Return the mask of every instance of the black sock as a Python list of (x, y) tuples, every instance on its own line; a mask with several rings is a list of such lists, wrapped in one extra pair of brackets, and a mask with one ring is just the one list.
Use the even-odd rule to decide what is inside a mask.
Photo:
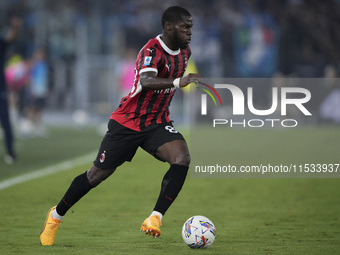
[(188, 170), (188, 166), (173, 164), (167, 172), (164, 177), (161, 186), (161, 191), (154, 209), (154, 211), (158, 211), (164, 215), (167, 210), (171, 205), (176, 198), (183, 186)]
[(64, 216), (69, 209), (79, 200), (93, 188), (90, 184), (87, 177), (87, 173), (85, 172), (74, 179), (69, 188), (62, 199), (57, 206), (56, 210), (59, 215)]

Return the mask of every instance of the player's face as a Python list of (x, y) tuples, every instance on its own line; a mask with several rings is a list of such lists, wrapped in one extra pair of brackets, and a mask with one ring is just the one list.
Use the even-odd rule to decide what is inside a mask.
[(192, 18), (191, 16), (184, 16), (182, 20), (177, 23), (174, 27), (173, 40), (179, 47), (180, 48), (186, 48), (187, 46), (191, 41), (192, 30), (191, 30), (193, 25)]

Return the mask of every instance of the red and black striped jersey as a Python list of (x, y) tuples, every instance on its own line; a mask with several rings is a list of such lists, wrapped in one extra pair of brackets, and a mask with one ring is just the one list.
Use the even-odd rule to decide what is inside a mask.
[(136, 60), (135, 77), (134, 83), (132, 89), (128, 95), (123, 97), (117, 110), (111, 114), (111, 119), (114, 119), (122, 125), (136, 131), (139, 131), (151, 124), (158, 124), (170, 122), (169, 115), (169, 107), (172, 99), (175, 93), (175, 87), (159, 90), (148, 90), (142, 89), (140, 82), (140, 74), (144, 72), (152, 71), (157, 73), (157, 77), (164, 78), (177, 78), (182, 77), (186, 69), (191, 53), (190, 47), (188, 46), (184, 49), (179, 49), (175, 51), (168, 48), (158, 35), (156, 38), (149, 40), (147, 44), (141, 49)]

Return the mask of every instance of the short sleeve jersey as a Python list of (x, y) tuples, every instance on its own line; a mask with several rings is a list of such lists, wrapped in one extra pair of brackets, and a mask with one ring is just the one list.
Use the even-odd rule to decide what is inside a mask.
[(142, 89), (140, 82), (140, 74), (144, 72), (157, 72), (157, 77), (164, 78), (177, 78), (182, 77), (186, 69), (191, 53), (190, 47), (188, 46), (184, 49), (179, 49), (175, 51), (168, 48), (158, 35), (156, 38), (149, 40), (147, 44), (141, 49), (136, 60), (135, 77), (134, 83), (131, 91), (127, 96), (123, 97), (117, 110), (111, 114), (111, 119), (115, 120), (122, 125), (136, 131), (140, 131), (152, 124), (170, 123), (169, 114), (169, 107), (172, 99), (175, 93), (175, 87), (159, 90), (148, 90)]

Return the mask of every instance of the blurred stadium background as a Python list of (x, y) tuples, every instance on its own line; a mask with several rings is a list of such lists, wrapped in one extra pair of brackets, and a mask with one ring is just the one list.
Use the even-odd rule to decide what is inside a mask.
[[(46, 49), (49, 72), (49, 96), (46, 110), (50, 114), (44, 114), (45, 122), (52, 123), (95, 123), (99, 120), (106, 122), (109, 115), (118, 105), (121, 96), (130, 89), (133, 78), (133, 64), (138, 51), (147, 41), (161, 32), (160, 15), (167, 6), (178, 4), (188, 8), (194, 16), (194, 31), (191, 46), (196, 67), (203, 77), (253, 77), (261, 78), (289, 76), (298, 77), (337, 77), (340, 61), (340, 0), (315, 1), (305, 0), (280, 0), (276, 1), (264, 0), (210, 0), (161, 1), (153, 0), (138, 1), (132, 0), (123, 1), (113, 0), (2, 0), (0, 4), (0, 21), (2, 32), (6, 31), (11, 16), (18, 16), (23, 20), (24, 25), (19, 37), (8, 56), (15, 53), (20, 54), (23, 59), (29, 59), (36, 48), (42, 47)], [(182, 92), (179, 92), (172, 105), (172, 116), (177, 123), (184, 124)]]

